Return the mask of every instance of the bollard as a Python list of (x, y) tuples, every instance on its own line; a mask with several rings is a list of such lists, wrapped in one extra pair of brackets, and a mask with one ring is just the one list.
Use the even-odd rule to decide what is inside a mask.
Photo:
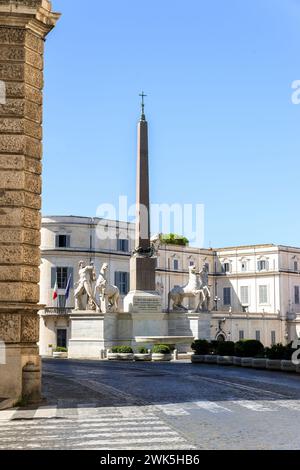
[(173, 360), (176, 361), (178, 360), (178, 351), (176, 348), (173, 352)]
[(35, 403), (41, 401), (41, 382), (40, 378), (41, 372), (40, 367), (35, 365), (33, 362), (29, 362), (23, 367), (22, 382), (22, 397), (30, 403)]

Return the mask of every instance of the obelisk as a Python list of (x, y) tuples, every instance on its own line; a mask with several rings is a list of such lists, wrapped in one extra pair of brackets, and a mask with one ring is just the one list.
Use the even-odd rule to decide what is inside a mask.
[(1, 89), (6, 91), (0, 106), (0, 341), (5, 353), (0, 362), (0, 398), (38, 400), (40, 393), (41, 375), (40, 360), (37, 343), (39, 339), (39, 304), (41, 203), (42, 111), (44, 77), (43, 77), (45, 37), (54, 27), (60, 15), (52, 11), (51, 2), (47, 0), (0, 0), (0, 71)]
[(156, 287), (155, 275), (156, 263), (156, 257), (150, 239), (150, 213), (149, 168), (148, 131), (148, 124), (145, 115), (145, 108), (144, 99), (146, 95), (142, 92), (141, 116), (138, 123), (137, 162), (136, 193), (136, 224), (135, 249), (130, 261), (130, 291), (124, 301), (124, 307), (125, 311), (136, 312), (157, 312), (161, 311), (161, 299), (159, 294), (155, 291)]

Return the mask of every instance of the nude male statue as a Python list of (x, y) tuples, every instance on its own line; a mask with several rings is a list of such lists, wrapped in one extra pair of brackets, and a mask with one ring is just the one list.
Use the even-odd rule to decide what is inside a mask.
[(83, 261), (79, 261), (79, 280), (74, 294), (75, 300), (75, 310), (83, 310), (85, 309), (83, 305), (82, 299), (85, 294), (87, 294), (89, 299), (88, 304), (89, 305), (91, 301), (97, 307), (96, 301), (94, 295), (93, 283), (96, 279), (96, 275), (94, 266), (92, 263), (87, 266)]

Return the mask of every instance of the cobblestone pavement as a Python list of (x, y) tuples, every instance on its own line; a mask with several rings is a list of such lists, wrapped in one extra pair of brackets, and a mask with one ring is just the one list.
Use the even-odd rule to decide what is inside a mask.
[(44, 365), (44, 394), (48, 401), (42, 405), (0, 412), (0, 449), (100, 449), (107, 450), (156, 449), (173, 450), (206, 449), (300, 449), (299, 429), (300, 409), (300, 378), (296, 375), (239, 368), (191, 364), (187, 362), (161, 363), (136, 363), (45, 360)]

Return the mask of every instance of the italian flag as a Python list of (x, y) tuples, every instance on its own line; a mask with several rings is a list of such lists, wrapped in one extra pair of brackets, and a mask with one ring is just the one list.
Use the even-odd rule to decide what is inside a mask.
[(56, 280), (53, 292), (53, 300), (56, 300), (58, 296), (58, 287), (57, 280)]

